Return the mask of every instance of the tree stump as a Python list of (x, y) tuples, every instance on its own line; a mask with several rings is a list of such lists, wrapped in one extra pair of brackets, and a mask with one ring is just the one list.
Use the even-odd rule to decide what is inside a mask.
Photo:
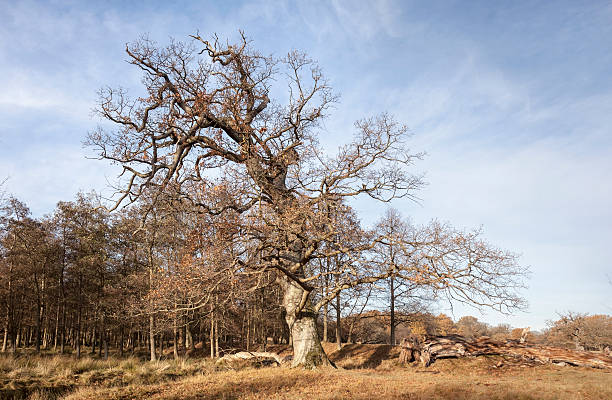
[(421, 345), (419, 339), (414, 334), (406, 338), (403, 338), (400, 344), (401, 350), (399, 359), (401, 363), (407, 363), (412, 362), (419, 358), (421, 354)]

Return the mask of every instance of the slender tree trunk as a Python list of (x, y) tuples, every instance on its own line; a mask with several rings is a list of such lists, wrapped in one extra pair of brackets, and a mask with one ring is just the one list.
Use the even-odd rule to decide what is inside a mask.
[(249, 307), (247, 304), (246, 315), (246, 320), (247, 318), (246, 327), (247, 331), (246, 332), (246, 351), (250, 351), (250, 343), (251, 323), (251, 316), (249, 311)]
[[(211, 358), (215, 357), (214, 343), (214, 339), (215, 331), (214, 333), (215, 327), (215, 318), (214, 309), (212, 309), (212, 304), (211, 307), (211, 315), (210, 336), (210, 346)], [(247, 346), (247, 350), (248, 352), (248, 348)]]
[(119, 354), (121, 358), (124, 354), (124, 330), (123, 326), (120, 326), (119, 345)]
[(265, 286), (261, 290), (260, 316), (260, 333), (262, 342), (262, 346), (264, 353), (267, 349), (267, 339), (268, 335), (265, 314)]
[(190, 325), (190, 321), (187, 321), (185, 329), (186, 329), (186, 336), (188, 344), (189, 349), (192, 351), (196, 350), (195, 349), (195, 345), (193, 336)]
[(16, 354), (18, 345), (19, 345), (20, 339), (19, 327), (15, 330), (13, 330), (11, 337), (11, 352), (12, 354)]
[(247, 323), (247, 319), (248, 307), (242, 318), (241, 331), (241, 337), (243, 345), (244, 343), (244, 347), (248, 352), (248, 349), (246, 343), (248, 339), (247, 338), (247, 332), (246, 327)]
[(70, 330), (69, 328), (68, 335), (68, 339), (73, 350), (76, 348), (76, 329), (74, 325), (75, 321), (74, 323), (75, 316), (71, 313)]
[(283, 305), (286, 311), (286, 321), (290, 329), (293, 342), (293, 357), (292, 366), (302, 366), (306, 368), (314, 368), (320, 366), (329, 366), (331, 364), (321, 345), (318, 335), (316, 325), (316, 315), (304, 289), (292, 280), (286, 277), (281, 277), (280, 282), (284, 292), (283, 301)]
[(215, 336), (215, 352), (217, 359), (220, 355), (219, 350), (219, 339), (218, 322), (218, 318), (215, 318), (215, 330), (214, 328)]
[(328, 342), (328, 306), (327, 302), (324, 306), (323, 321), (323, 337), (322, 341), (324, 342)]
[(178, 350), (178, 334), (176, 317), (175, 315), (173, 322), (173, 342), (174, 340), (173, 347), (173, 353), (174, 359), (178, 359), (179, 355)]
[[(15, 327), (13, 301), (12, 280), (13, 264), (9, 263), (9, 269), (7, 287), (7, 294), (8, 298), (6, 308), (7, 306), (5, 337), (7, 330), (10, 334), (10, 342), (12, 345), (11, 353), (14, 354), (16, 353), (16, 349), (15, 338), (16, 334), (14, 329)], [(3, 353), (5, 349), (5, 346), (3, 346)], [(14, 241), (16, 238), (14, 235)]]
[(37, 289), (37, 316), (35, 332), (35, 336), (36, 344), (35, 342), (36, 354), (40, 353), (40, 350), (42, 345), (42, 341), (44, 337), (43, 332), (43, 325), (45, 318), (46, 298), (46, 276), (45, 269), (47, 261), (46, 260), (43, 266), (43, 271), (41, 281), (41, 286), (38, 290), (38, 282), (36, 279)]
[[(340, 350), (342, 349), (342, 343), (341, 320), (341, 292), (338, 292), (336, 299), (336, 330), (335, 328), (337, 349)], [(337, 255), (333, 257), (334, 262), (333, 266), (335, 271), (339, 271), (339, 260)], [(340, 275), (336, 275), (336, 285), (339, 285)]]
[(41, 343), (41, 307), (42, 309), (40, 302), (37, 302), (36, 314), (35, 319), (36, 324), (35, 329), (35, 350), (38, 355), (40, 353)]
[(9, 318), (10, 316), (8, 307), (7, 305), (6, 321), (5, 319), (4, 330), (3, 340), (2, 349), (2, 353), (4, 353), (6, 351), (8, 335), (9, 327)]
[(61, 304), (59, 300), (58, 298), (58, 301), (56, 315), (56, 321), (55, 326), (54, 341), (53, 350), (57, 352), (57, 347), (59, 339), (59, 333), (60, 313)]
[(150, 352), (150, 361), (156, 361), (156, 350), (155, 345), (154, 324), (154, 318), (152, 314), (149, 317), (149, 330)]
[(395, 318), (395, 292), (394, 279), (392, 276), (390, 279), (390, 345), (396, 345), (395, 334), (396, 323)]
[(42, 321), (43, 319), (42, 326), (42, 332), (41, 345), (43, 349), (48, 349), (49, 347), (50, 336), (49, 331), (49, 319), (48, 317), (49, 313), (45, 312), (46, 307), (44, 306), (43, 305)]
[(205, 323), (201, 320), (198, 321), (199, 332), (198, 337), (197, 336), (196, 340), (202, 343), (202, 349), (206, 348), (205, 347), (205, 337), (206, 339), (205, 330)]
[(109, 337), (106, 331), (107, 330), (103, 330), (104, 348), (104, 359), (107, 360), (108, 358), (108, 349), (109, 345), (108, 340), (109, 342)]
[[(150, 351), (150, 361), (156, 361), (156, 354), (154, 334), (154, 319), (153, 314), (150, 314), (149, 319), (149, 329)], [(149, 291), (153, 291), (153, 243), (151, 243), (148, 249), (149, 265)], [(153, 312), (152, 308), (150, 311)]]
[(91, 340), (91, 355), (95, 355), (96, 351), (96, 338), (97, 332), (95, 323), (92, 327)]
[(79, 304), (78, 311), (77, 324), (76, 341), (75, 339), (76, 344), (77, 358), (80, 358), (81, 352), (81, 318), (82, 310), (81, 312), (81, 307)]
[(336, 330), (335, 328), (336, 334), (336, 341), (338, 350), (342, 350), (341, 325), (341, 301), (340, 294), (339, 292), (336, 298)]
[(42, 344), (42, 348), (46, 350), (47, 349), (49, 349), (51, 340), (52, 340), (51, 335), (51, 333), (49, 333), (49, 321), (47, 320), (43, 325)]
[(164, 342), (164, 338), (165, 334), (164, 333), (160, 333), (159, 338), (159, 360), (161, 360), (163, 356)]
[(184, 355), (186, 354), (187, 348), (187, 344), (186, 327), (184, 321), (184, 317), (183, 320), (183, 326), (177, 329), (180, 336), (179, 341), (179, 351), (182, 349)]
[(66, 323), (66, 316), (65, 299), (63, 299), (62, 312), (62, 325), (60, 333), (60, 354), (64, 354), (65, 349), (65, 345)]
[[(64, 281), (64, 272), (66, 264), (66, 245), (63, 240), (62, 250), (63, 248), (62, 263), (62, 267), (60, 271), (59, 277), (59, 281), (61, 292), (61, 297), (62, 317), (60, 337), (60, 353), (63, 354), (65, 349), (66, 313), (66, 299)], [(65, 227), (63, 227), (63, 238), (65, 238)], [(58, 314), (59, 312), (59, 302), (58, 304)]]
[(5, 353), (7, 344), (8, 334), (8, 330), (5, 324), (5, 327), (3, 335), (3, 340), (1, 353)]
[[(324, 286), (322, 289), (322, 293), (323, 297), (327, 296), (329, 291), (329, 274), (328, 276), (330, 259), (328, 256), (325, 260), (325, 268), (322, 261), (320, 265), (322, 269), (324, 268)], [(323, 342), (328, 342), (328, 318), (329, 304), (325, 303), (324, 307), (323, 318)]]
[[(97, 329), (99, 330), (99, 339), (98, 352), (98, 356), (101, 357), (102, 355), (102, 351), (105, 334), (105, 331), (104, 316), (102, 320), (101, 328)], [(95, 335), (93, 339), (95, 340)]]

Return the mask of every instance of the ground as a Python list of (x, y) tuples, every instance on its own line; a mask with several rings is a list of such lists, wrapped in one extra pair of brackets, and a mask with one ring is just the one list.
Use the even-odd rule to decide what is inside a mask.
[(124, 399), (330, 399), (607, 399), (612, 399), (612, 371), (558, 366), (516, 367), (496, 356), (454, 360), (439, 360), (427, 369), (415, 364), (404, 367), (397, 363), (398, 349), (384, 345), (347, 345), (340, 351), (335, 351), (335, 345), (325, 344), (326, 351), (340, 368), (311, 371), (285, 368), (254, 368), (244, 365), (220, 366), (203, 359), (170, 361), (146, 362), (134, 358), (126, 359), (96, 360), (87, 358), (77, 361), (67, 357), (0, 357), (0, 398), (5, 399)]

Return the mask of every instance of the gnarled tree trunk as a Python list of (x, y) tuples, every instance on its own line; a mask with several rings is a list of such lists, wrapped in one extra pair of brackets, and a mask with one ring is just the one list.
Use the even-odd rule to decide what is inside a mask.
[(286, 321), (289, 327), (293, 344), (293, 358), (291, 366), (296, 367), (314, 368), (324, 366), (333, 366), (322, 347), (318, 335), (316, 325), (316, 314), (308, 297), (310, 294), (294, 281), (287, 277), (282, 276), (280, 279), (284, 294), (283, 299), (283, 305), (286, 311)]

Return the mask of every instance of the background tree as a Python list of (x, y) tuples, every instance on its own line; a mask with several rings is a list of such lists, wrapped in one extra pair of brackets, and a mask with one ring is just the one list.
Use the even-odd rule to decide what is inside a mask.
[(479, 337), (484, 336), (488, 334), (488, 328), (486, 324), (482, 322), (478, 321), (477, 317), (469, 316), (464, 316), (459, 319), (456, 324), (457, 330), (460, 335), (473, 340)]
[(442, 313), (435, 317), (436, 320), (437, 332), (438, 335), (443, 335), (443, 336), (455, 334), (457, 333), (457, 328), (455, 324), (451, 318), (445, 314)]
[[(396, 345), (396, 329), (402, 322), (415, 322), (415, 316), (426, 312), (427, 304), (433, 302), (433, 293), (428, 291), (429, 287), (418, 283), (415, 277), (406, 277), (406, 271), (413, 270), (417, 272), (418, 268), (412, 268), (409, 264), (421, 262), (415, 258), (418, 248), (410, 248), (410, 239), (414, 228), (408, 221), (404, 221), (397, 209), (389, 208), (375, 227), (378, 239), (372, 253), (372, 259), (381, 273), (389, 276), (382, 282), (385, 286), (383, 292), (388, 301), (390, 338), (389, 344)], [(396, 309), (401, 311), (398, 316)]]
[(488, 334), (493, 340), (500, 341), (504, 341), (508, 339), (520, 340), (523, 329), (517, 329), (521, 332), (516, 333), (509, 324), (502, 323), (495, 326), (490, 326), (488, 330)]
[(575, 348), (577, 350), (602, 350), (607, 346), (612, 348), (612, 317), (605, 315), (591, 315), (579, 313), (569, 312), (560, 316), (560, 319), (548, 322), (549, 327), (546, 333), (547, 339), (551, 344)]
[(17, 351), (17, 348), (20, 344), (22, 324), (29, 313), (29, 305), (26, 300), (29, 289), (29, 277), (26, 272), (30, 267), (28, 259), (28, 243), (28, 228), (31, 228), (32, 222), (29, 216), (30, 212), (26, 205), (13, 198), (9, 198), (3, 210), (1, 246), (2, 250), (1, 266), (2, 286), (1, 295), (4, 308), (4, 334), (2, 352), (6, 351), (7, 341), (13, 353)]
[(96, 205), (93, 197), (79, 194), (75, 202), (65, 202), (58, 205), (59, 216), (65, 249), (61, 250), (65, 265), (64, 270), (65, 276), (62, 280), (65, 291), (72, 295), (66, 301), (65, 308), (73, 325), (71, 342), (76, 351), (76, 356), (80, 357), (84, 343), (90, 343), (92, 354), (96, 349), (96, 344), (102, 346), (105, 339), (105, 325), (107, 316), (105, 291), (105, 287), (111, 274), (110, 251), (109, 225), (108, 214)]

